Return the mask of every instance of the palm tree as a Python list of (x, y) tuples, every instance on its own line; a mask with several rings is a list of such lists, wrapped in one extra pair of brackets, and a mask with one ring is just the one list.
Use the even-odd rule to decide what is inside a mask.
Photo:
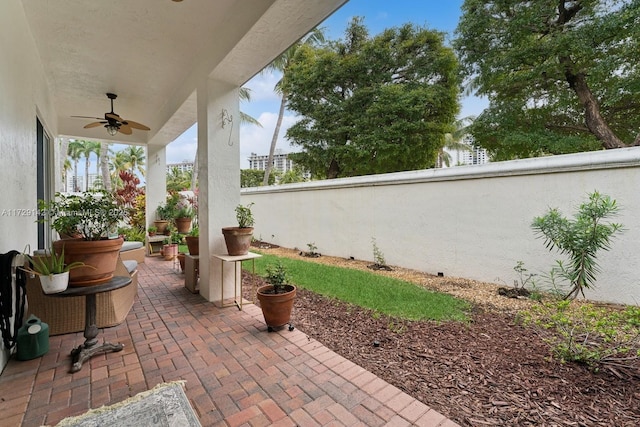
[(64, 192), (68, 192), (67, 183), (68, 171), (72, 169), (72, 164), (68, 156), (67, 155), (64, 159), (62, 167), (62, 176)]
[(109, 146), (110, 144), (106, 142), (102, 142), (100, 147), (99, 160), (101, 174), (103, 186), (107, 191), (111, 191), (111, 181), (109, 171)]
[(263, 181), (264, 186), (268, 185), (268, 181), (272, 166), (275, 149), (283, 118), (288, 95), (282, 88), (282, 84), (283, 80), (286, 75), (288, 68), (296, 53), (298, 48), (306, 44), (312, 45), (316, 45), (324, 42), (324, 33), (322, 28), (316, 28), (309, 33), (286, 50), (281, 54), (262, 71), (274, 71), (282, 73), (282, 78), (275, 84), (274, 91), (281, 96), (281, 100), (278, 117), (271, 143), (268, 159), (265, 170)]
[(73, 163), (74, 174), (73, 185), (72, 191), (75, 192), (80, 191), (78, 184), (78, 162), (82, 154), (82, 145), (79, 141), (73, 140), (68, 143), (67, 155), (71, 158), (71, 160)]
[(176, 167), (173, 167), (167, 175), (167, 180), (166, 187), (167, 191), (181, 191), (186, 190), (191, 182), (192, 178), (192, 171), (183, 171)]
[(68, 151), (69, 139), (67, 138), (60, 138), (59, 141), (60, 154), (58, 159), (59, 163), (59, 170), (61, 171), (62, 187), (58, 191), (67, 191), (67, 184), (66, 180), (68, 175), (67, 172), (71, 169), (71, 164), (69, 160), (67, 155)]
[(129, 169), (129, 165), (127, 161), (126, 157), (123, 151), (117, 151), (111, 159), (109, 164), (109, 168), (111, 171), (110, 180), (116, 188), (121, 185), (121, 181), (119, 177), (120, 170), (121, 171)]
[(136, 173), (136, 169), (142, 176), (145, 176), (145, 150), (143, 147), (130, 145), (122, 151), (127, 164), (132, 173)]
[[(240, 112), (240, 124), (249, 124), (256, 125), (262, 128), (262, 124), (258, 120), (251, 116), (241, 111)], [(240, 87), (239, 92), (239, 97), (240, 101), (251, 102), (251, 89), (244, 87)]]
[(445, 145), (439, 150), (437, 160), (436, 167), (441, 168), (445, 165), (449, 168), (451, 160), (451, 157), (445, 149), (450, 150), (467, 151), (471, 149), (468, 144), (466, 144), (462, 141), (467, 133), (468, 128), (475, 119), (475, 116), (469, 116), (459, 119), (454, 122), (454, 132), (445, 134)]
[(85, 158), (85, 190), (89, 191), (89, 178), (90, 158), (91, 154), (95, 153), (98, 157), (100, 148), (100, 143), (95, 141), (88, 141), (82, 140), (80, 142), (82, 147), (81, 149), (81, 153)]

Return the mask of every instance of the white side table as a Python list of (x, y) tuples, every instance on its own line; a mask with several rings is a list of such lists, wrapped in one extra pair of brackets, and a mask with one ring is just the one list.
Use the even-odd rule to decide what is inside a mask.
[[(220, 307), (228, 307), (233, 305), (237, 306), (239, 310), (242, 310), (242, 284), (241, 269), (239, 275), (237, 272), (237, 263), (247, 260), (252, 260), (252, 272), (255, 276), (255, 259), (262, 257), (262, 255), (250, 252), (246, 253), (248, 254), (235, 256), (223, 254), (213, 254), (212, 257), (220, 260), (221, 264), (221, 294)], [(224, 265), (226, 262), (233, 263), (234, 271), (234, 302), (225, 304), (224, 299)], [(238, 276), (240, 276), (240, 280), (238, 280)], [(237, 286), (239, 281), (239, 287)]]

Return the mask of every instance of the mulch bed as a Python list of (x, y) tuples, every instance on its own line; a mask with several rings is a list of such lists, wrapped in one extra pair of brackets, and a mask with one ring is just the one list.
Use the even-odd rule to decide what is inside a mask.
[(549, 347), (532, 327), (523, 327), (515, 321), (516, 313), (474, 303), (470, 322), (403, 321), (383, 316), (373, 316), (371, 311), (326, 298), (299, 288), (295, 303), (292, 321), (296, 327), (334, 351), (387, 381), (463, 426), (640, 426), (640, 376), (618, 376), (608, 369), (595, 374), (585, 366), (574, 363), (563, 364), (551, 358)]

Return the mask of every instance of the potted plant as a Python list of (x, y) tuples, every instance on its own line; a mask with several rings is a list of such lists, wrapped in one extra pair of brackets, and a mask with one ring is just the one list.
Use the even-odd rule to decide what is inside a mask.
[(165, 260), (173, 260), (178, 254), (178, 247), (181, 241), (182, 237), (176, 231), (172, 231), (172, 232), (169, 238), (165, 239), (165, 243), (163, 246), (163, 255)]
[(80, 261), (86, 265), (70, 270), (69, 286), (87, 286), (105, 283), (111, 279), (115, 270), (119, 253), (124, 239), (120, 237), (108, 239), (109, 234), (113, 234), (119, 221), (124, 217), (124, 211), (117, 207), (113, 194), (105, 190), (91, 190), (78, 195), (66, 195), (56, 192), (56, 197), (49, 201), (39, 200), (39, 208), (44, 214), (41, 222), (47, 222), (58, 234), (73, 231), (81, 237), (70, 239), (53, 241), (53, 249), (59, 257), (65, 251), (64, 262), (69, 265)]
[(235, 209), (238, 226), (236, 227), (225, 227), (221, 229), (224, 236), (228, 254), (234, 256), (247, 254), (252, 240), (254, 220), (252, 214), (251, 207), (254, 203), (251, 203), (246, 206), (239, 204)]
[(30, 266), (22, 269), (39, 277), (44, 294), (50, 294), (62, 292), (67, 289), (69, 281), (69, 273), (72, 269), (86, 266), (81, 262), (74, 262), (70, 264), (65, 264), (64, 249), (60, 255), (54, 252), (43, 256), (36, 256), (32, 257), (27, 254), (23, 254), (30, 261)]
[(155, 236), (157, 232), (158, 231), (156, 226), (149, 226), (147, 230), (148, 230), (149, 237), (150, 236)]
[(190, 255), (195, 256), (199, 255), (199, 227), (196, 225), (194, 225), (189, 233), (185, 237), (185, 239), (188, 249)]
[(287, 283), (288, 277), (286, 267), (279, 261), (276, 265), (267, 265), (265, 278), (268, 284), (258, 288), (257, 295), (269, 333), (276, 327), (283, 326), (288, 323), (290, 332), (295, 327), (290, 323), (291, 313), (296, 293), (296, 286)]
[(175, 220), (174, 218), (175, 225), (179, 233), (188, 233), (190, 230), (192, 221), (194, 214), (193, 210), (188, 206), (183, 206), (178, 208), (175, 214)]
[(172, 207), (165, 203), (158, 206), (156, 210), (156, 219), (154, 222), (154, 226), (156, 227), (159, 234), (164, 234), (166, 229), (170, 222), (173, 218), (173, 211)]

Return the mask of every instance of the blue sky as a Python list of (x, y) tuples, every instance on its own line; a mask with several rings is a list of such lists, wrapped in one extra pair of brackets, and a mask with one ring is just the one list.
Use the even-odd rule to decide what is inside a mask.
[[(371, 35), (377, 34), (386, 28), (398, 26), (408, 22), (447, 33), (447, 40), (451, 39), (458, 22), (462, 0), (351, 0), (321, 24), (325, 29), (326, 39), (341, 39), (348, 22), (355, 16), (364, 17), (364, 23)], [(273, 74), (259, 74), (245, 85), (251, 89), (252, 102), (241, 104), (241, 110), (257, 119), (263, 127), (243, 125), (240, 130), (240, 146), (241, 168), (248, 168), (248, 158), (252, 152), (262, 155), (267, 155), (274, 130), (279, 106), (279, 98), (273, 91), (273, 87), (281, 76)], [(167, 147), (167, 163), (193, 160), (197, 144), (197, 132), (195, 126), (188, 130)], [(286, 111), (276, 147), (284, 152), (291, 152), (297, 149), (290, 146), (284, 137), (287, 128), (297, 121), (295, 114)], [(486, 101), (471, 97), (462, 100), (462, 110), (459, 117), (479, 114), (486, 105)]]

